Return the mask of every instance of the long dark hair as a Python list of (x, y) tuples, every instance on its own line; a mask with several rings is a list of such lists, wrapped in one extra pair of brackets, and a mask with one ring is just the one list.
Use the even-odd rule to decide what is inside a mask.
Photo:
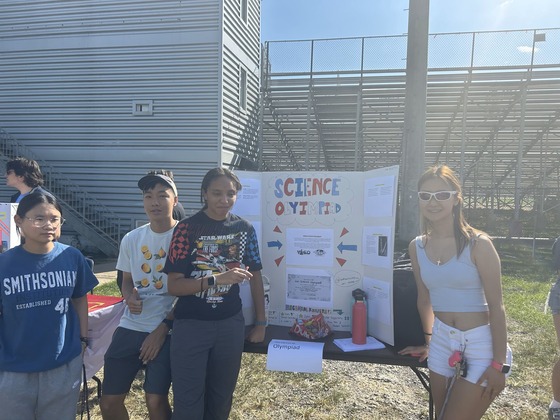
[(201, 186), (200, 197), (201, 203), (203, 203), (203, 210), (207, 209), (207, 204), (204, 199), (204, 193), (206, 193), (211, 183), (216, 179), (222, 176), (227, 177), (234, 185), (236, 192), (240, 191), (242, 189), (242, 185), (238, 177), (230, 170), (226, 168), (222, 168), (218, 167), (210, 170), (206, 174), (203, 179)]
[[(461, 184), (456, 174), (452, 169), (445, 165), (436, 165), (427, 169), (420, 178), (417, 185), (419, 192), (422, 186), (427, 180), (435, 178), (441, 179), (450, 186), (452, 190), (458, 192), (455, 196), (458, 202), (454, 206), (452, 210), (453, 218), (453, 227), (457, 253), (457, 257), (461, 254), (467, 244), (483, 232), (476, 229), (469, 225), (466, 220), (463, 213), (463, 198)], [(431, 221), (421, 215), (420, 225), (422, 234), (427, 238), (432, 229)]]

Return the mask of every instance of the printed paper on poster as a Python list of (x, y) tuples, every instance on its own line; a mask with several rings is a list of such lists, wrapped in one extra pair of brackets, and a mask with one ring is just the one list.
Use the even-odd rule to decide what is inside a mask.
[(332, 266), (333, 260), (333, 229), (287, 229), (286, 236), (287, 243), (286, 254), (286, 263), (290, 265), (298, 265), (322, 267), (328, 266)]
[(242, 190), (237, 193), (237, 200), (232, 210), (233, 213), (240, 216), (260, 216), (261, 212), (261, 185), (262, 183), (260, 179), (246, 178), (241, 179), (242, 185)]
[(316, 270), (290, 267), (286, 269), (286, 304), (312, 308), (328, 309), (332, 309), (333, 303), (332, 290), (332, 274), (326, 270)]
[(389, 249), (392, 249), (390, 242), (393, 240), (392, 229), (387, 226), (366, 226), (363, 228), (362, 251), (362, 263), (369, 266), (387, 268), (391, 268), (393, 263), (393, 256), (389, 253)]
[(368, 309), (368, 318), (372, 318), (386, 325), (391, 325), (391, 315), (392, 313), (390, 297), (391, 297), (390, 292), (391, 285), (387, 282), (367, 277), (364, 277), (364, 291), (366, 292)]
[(364, 213), (366, 217), (391, 217), (393, 214), (395, 176), (384, 176), (380, 177), (366, 179), (364, 183)]

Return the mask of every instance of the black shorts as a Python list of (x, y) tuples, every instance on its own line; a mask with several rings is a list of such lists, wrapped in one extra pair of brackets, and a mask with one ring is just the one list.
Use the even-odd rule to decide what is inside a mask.
[[(109, 395), (119, 395), (128, 393), (135, 378), (143, 363), (139, 358), (141, 346), (148, 333), (135, 331), (119, 327), (115, 331), (110, 345), (105, 355), (104, 376), (102, 388), (103, 393)], [(168, 335), (157, 357), (145, 366), (145, 378), (143, 388), (146, 393), (151, 394), (164, 395), (168, 394), (171, 382), (170, 355), (170, 336)]]

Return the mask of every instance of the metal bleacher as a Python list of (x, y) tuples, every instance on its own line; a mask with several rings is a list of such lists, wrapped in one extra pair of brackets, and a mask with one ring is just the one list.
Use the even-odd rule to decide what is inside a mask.
[[(560, 197), (560, 28), (513, 31), (441, 34), (431, 34), (429, 40), (425, 164), (445, 163), (460, 171), (471, 205), (498, 208), (513, 208), (514, 189), (520, 187), (522, 200), (535, 202), (538, 194), (541, 200)], [(401, 163), (401, 143), (403, 138), (406, 74), (406, 36), (324, 40), (268, 42), (264, 47), (261, 90), (262, 104), (262, 146), (261, 169), (275, 171), (314, 170), (343, 171), (362, 171)]]

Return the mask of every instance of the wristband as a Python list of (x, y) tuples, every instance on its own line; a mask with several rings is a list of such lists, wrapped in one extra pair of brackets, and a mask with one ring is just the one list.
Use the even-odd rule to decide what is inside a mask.
[(254, 325), (257, 326), (266, 326), (268, 325), (266, 320), (264, 321), (255, 321)]
[(430, 333), (424, 332), (424, 335), (431, 336), (432, 336), (432, 333)]

